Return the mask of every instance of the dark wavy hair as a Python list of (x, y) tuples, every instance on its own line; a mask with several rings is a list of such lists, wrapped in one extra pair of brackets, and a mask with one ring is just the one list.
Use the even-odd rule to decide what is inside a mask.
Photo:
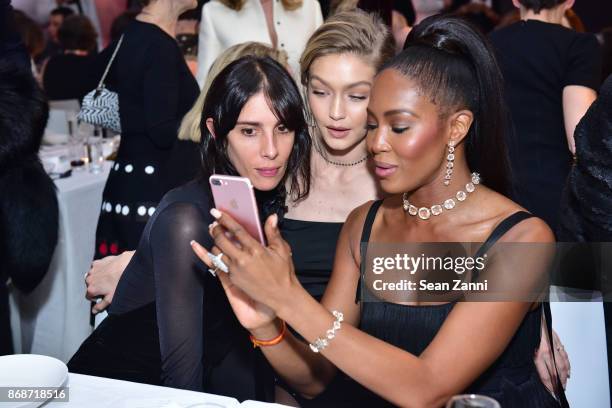
[(508, 115), (504, 107), (502, 90), (503, 82), (501, 73), (489, 43), (481, 33), (467, 22), (457, 17), (445, 15), (438, 15), (427, 18), (411, 30), (401, 53), (386, 64), (382, 69), (392, 68), (415, 81), (422, 92), (430, 97), (438, 106), (442, 116), (449, 114), (454, 110), (467, 109), (473, 113), (474, 121), (465, 140), (467, 163), (471, 171), (476, 171), (480, 173), (485, 184), (494, 190), (505, 195), (509, 193), (510, 169), (504, 134)]
[[(262, 91), (271, 109), (283, 125), (295, 133), (294, 145), (288, 161), (285, 175), (277, 188), (270, 192), (257, 192), (261, 212), (265, 216), (273, 213), (284, 214), (287, 192), (285, 186), (288, 178), (290, 188), (288, 193), (293, 201), (299, 201), (307, 196), (310, 186), (310, 165), (311, 141), (304, 115), (303, 101), (295, 83), (284, 67), (269, 57), (246, 56), (231, 63), (218, 74), (211, 84), (204, 101), (200, 125), (201, 136), (200, 146), (202, 158), (203, 172), (205, 178), (213, 174), (239, 175), (229, 158), (227, 151), (228, 142), (227, 135), (234, 128), (243, 107), (252, 96)], [(206, 125), (207, 118), (213, 118), (215, 137), (211, 134)]]
[(86, 50), (89, 52), (95, 51), (97, 47), (97, 33), (93, 25), (88, 17), (81, 15), (73, 15), (66, 18), (58, 29), (58, 39), (63, 48), (67, 50), (76, 50), (74, 49)]

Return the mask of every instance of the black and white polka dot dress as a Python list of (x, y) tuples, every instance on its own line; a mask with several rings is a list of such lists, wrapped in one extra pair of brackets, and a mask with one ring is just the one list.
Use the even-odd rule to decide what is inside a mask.
[(195, 102), (199, 92), (197, 83), (188, 68), (175, 40), (155, 25), (134, 20), (126, 30), (124, 40), (111, 70), (111, 83), (118, 92), (122, 130), (122, 138), (116, 160), (112, 168), (104, 190), (101, 210), (96, 233), (96, 258), (117, 254), (123, 251), (136, 249), (142, 232), (149, 217), (153, 214), (160, 199), (167, 191), (163, 180), (169, 177), (164, 173), (172, 170), (167, 163), (177, 139), (177, 129), (182, 118)]

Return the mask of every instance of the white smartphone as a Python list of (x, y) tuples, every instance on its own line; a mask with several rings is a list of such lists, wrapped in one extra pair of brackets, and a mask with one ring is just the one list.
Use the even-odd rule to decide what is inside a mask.
[(258, 209), (252, 184), (248, 178), (215, 174), (209, 177), (209, 180), (215, 205), (215, 208), (228, 214), (241, 225), (251, 236), (259, 241), (262, 245), (266, 245), (259, 217)]

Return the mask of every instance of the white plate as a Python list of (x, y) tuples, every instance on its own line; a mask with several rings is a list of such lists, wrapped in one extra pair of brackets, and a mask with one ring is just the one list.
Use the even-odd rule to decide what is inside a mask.
[[(66, 365), (59, 360), (48, 356), (28, 354), (17, 354), (17, 355), (0, 356), (0, 387), (61, 387), (67, 381), (68, 375), (68, 370)], [(43, 402), (0, 402), (0, 408), (26, 408), (37, 407), (43, 404)]]

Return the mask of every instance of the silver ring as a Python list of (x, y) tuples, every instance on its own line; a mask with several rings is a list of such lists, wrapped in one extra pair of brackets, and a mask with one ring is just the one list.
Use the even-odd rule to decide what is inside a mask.
[(210, 273), (215, 277), (216, 277), (216, 273), (219, 268), (217, 267), (213, 268), (215, 269), (208, 269), (209, 273)]
[(223, 253), (219, 253), (218, 255), (210, 255), (211, 259), (212, 262), (215, 267), (226, 273), (229, 273), (229, 269), (228, 267), (222, 260)]

